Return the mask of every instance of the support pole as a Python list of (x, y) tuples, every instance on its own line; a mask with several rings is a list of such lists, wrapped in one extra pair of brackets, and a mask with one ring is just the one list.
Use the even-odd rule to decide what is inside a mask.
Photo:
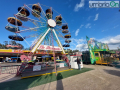
[(56, 75), (57, 76), (56, 63), (55, 57), (54, 46), (53, 35), (52, 28), (51, 30), (52, 38), (52, 42), (53, 52), (54, 62)]

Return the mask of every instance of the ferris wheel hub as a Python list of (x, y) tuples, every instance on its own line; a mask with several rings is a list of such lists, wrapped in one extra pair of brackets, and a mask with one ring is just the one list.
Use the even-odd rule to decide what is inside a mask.
[(56, 22), (52, 19), (48, 19), (48, 21), (47, 22), (50, 27), (55, 27), (56, 26)]

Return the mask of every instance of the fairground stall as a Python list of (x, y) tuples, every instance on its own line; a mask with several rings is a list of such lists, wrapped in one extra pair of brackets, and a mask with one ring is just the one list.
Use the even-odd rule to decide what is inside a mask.
[(78, 53), (80, 54), (71, 55), (70, 58), (71, 58), (70, 61), (71, 68), (78, 69), (77, 59), (77, 57), (79, 61), (80, 59), (80, 64), (81, 68), (83, 68), (82, 55), (82, 53)]

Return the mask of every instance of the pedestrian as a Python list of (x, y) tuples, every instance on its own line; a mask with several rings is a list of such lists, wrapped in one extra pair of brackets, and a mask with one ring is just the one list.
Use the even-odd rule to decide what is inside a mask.
[(77, 58), (78, 69), (81, 70), (81, 68), (80, 64), (81, 64), (79, 59)]

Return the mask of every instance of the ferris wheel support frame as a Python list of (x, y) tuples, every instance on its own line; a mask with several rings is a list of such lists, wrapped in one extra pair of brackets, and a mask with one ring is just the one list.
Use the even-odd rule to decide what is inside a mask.
[(62, 50), (65, 55), (65, 52), (61, 44), (59, 39), (58, 38), (56, 33), (54, 29), (53, 30), (53, 31), (56, 37), (61, 49), (62, 49)]
[[(48, 28), (48, 29), (44, 35), (39, 39), (37, 44), (35, 45), (31, 51), (33, 54), (37, 49), (38, 47), (42, 42), (45, 37), (51, 29), (52, 28)], [(56, 33), (54, 29), (52, 29), (53, 33), (54, 33), (59, 45), (62, 50), (62, 51), (65, 55), (65, 52), (61, 44), (59, 39), (58, 38)]]

